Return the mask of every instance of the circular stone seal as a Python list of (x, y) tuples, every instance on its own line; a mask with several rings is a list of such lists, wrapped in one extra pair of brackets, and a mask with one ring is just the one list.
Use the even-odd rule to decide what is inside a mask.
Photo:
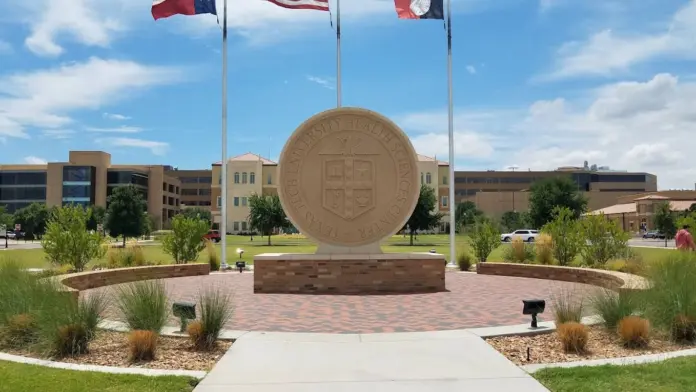
[(285, 144), (279, 160), (279, 197), (286, 214), (299, 231), (317, 242), (336, 246), (353, 247), (377, 243), (402, 229), (413, 211), (418, 200), (420, 185), (416, 153), (409, 139), (401, 129), (387, 118), (377, 113), (362, 108), (340, 108), (328, 110), (315, 115), (298, 127)]

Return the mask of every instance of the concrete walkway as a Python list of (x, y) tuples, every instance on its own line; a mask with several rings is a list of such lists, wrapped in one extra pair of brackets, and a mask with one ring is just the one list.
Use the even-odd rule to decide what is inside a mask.
[(375, 334), (327, 334), (250, 332), (240, 337), (194, 392), (324, 392), (329, 390), (333, 392), (413, 392), (418, 391), (457, 392), (466, 391), (489, 392), (547, 392), (546, 388), (487, 344), (478, 336), (466, 330), (451, 331)]

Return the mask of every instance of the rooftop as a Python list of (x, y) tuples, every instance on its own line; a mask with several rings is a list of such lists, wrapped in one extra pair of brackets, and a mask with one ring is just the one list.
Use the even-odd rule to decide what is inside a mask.
[[(262, 157), (259, 155), (249, 152), (242, 154), (228, 159), (228, 162), (251, 161), (261, 161), (263, 165), (277, 165), (277, 163), (269, 159)], [(222, 161), (218, 161), (212, 164), (215, 165), (221, 165)]]

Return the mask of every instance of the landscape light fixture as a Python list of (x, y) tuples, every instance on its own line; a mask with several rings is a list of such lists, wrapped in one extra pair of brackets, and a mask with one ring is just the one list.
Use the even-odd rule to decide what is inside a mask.
[(238, 254), (240, 259), (241, 259), (244, 252), (244, 250), (240, 248), (237, 248), (236, 251)]
[(531, 328), (538, 328), (537, 319), (537, 314), (543, 313), (545, 309), (545, 300), (535, 299), (530, 300), (523, 300), (523, 315), (532, 315)]
[(175, 302), (172, 306), (172, 312), (174, 316), (179, 318), (181, 326), (180, 332), (186, 332), (186, 328), (188, 320), (192, 320), (196, 318), (196, 313), (195, 309), (196, 305), (195, 303), (179, 302)]
[(430, 248), (429, 253), (433, 254), (437, 253), (435, 249), (431, 249)]
[(240, 273), (242, 273), (246, 266), (246, 262), (244, 261), (237, 261), (236, 263), (236, 267), (237, 267)]

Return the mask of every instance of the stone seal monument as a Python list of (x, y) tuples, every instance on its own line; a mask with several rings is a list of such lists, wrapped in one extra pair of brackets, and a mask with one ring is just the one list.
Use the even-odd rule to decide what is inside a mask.
[(417, 156), (409, 139), (397, 125), (380, 114), (361, 108), (338, 108), (317, 114), (298, 127), (285, 144), (278, 165), (278, 192), (283, 208), (290, 220), (300, 232), (317, 243), (317, 254), (260, 254), (255, 257), (254, 291), (269, 293), (329, 293), (346, 294), (402, 292), (431, 292), (444, 290), (445, 259), (443, 255), (426, 253), (402, 253), (386, 254), (381, 251), (380, 244), (403, 228), (417, 204), (420, 186), (420, 177)]

